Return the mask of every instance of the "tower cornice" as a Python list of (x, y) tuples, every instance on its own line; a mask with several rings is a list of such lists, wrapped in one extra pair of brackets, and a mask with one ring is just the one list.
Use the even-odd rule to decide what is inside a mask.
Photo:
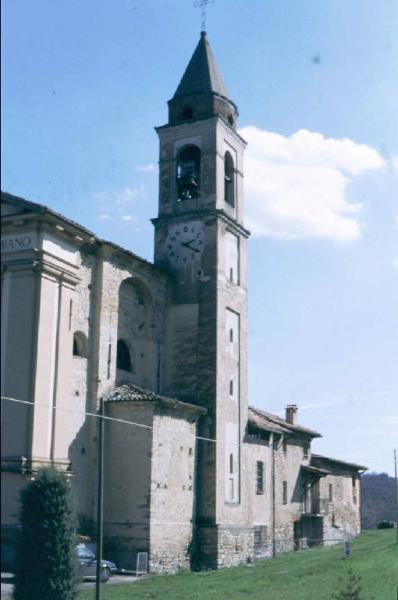
[(233, 228), (246, 239), (251, 235), (250, 231), (238, 223), (232, 218), (222, 209), (205, 209), (201, 210), (195, 209), (197, 210), (188, 211), (183, 213), (170, 215), (164, 215), (150, 219), (154, 226), (171, 222), (198, 219), (202, 219), (207, 217), (212, 218), (218, 218), (225, 222), (229, 226)]
[(221, 123), (228, 128), (228, 131), (241, 143), (245, 149), (248, 143), (228, 122), (228, 120), (221, 115), (217, 114), (209, 117), (207, 116), (200, 118), (196, 118), (195, 121), (191, 121), (189, 122), (183, 121), (176, 123), (168, 123), (158, 126), (153, 127), (157, 133), (168, 129), (183, 128), (192, 128), (193, 123), (199, 123), (207, 121), (212, 121)]

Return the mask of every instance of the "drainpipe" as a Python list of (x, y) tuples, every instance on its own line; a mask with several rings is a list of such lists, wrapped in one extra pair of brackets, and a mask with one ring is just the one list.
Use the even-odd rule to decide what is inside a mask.
[(272, 557), (275, 558), (276, 554), (276, 538), (275, 540), (276, 523), (275, 506), (276, 502), (275, 485), (275, 454), (274, 435), (275, 434), (271, 433), (271, 442), (272, 454), (271, 467), (272, 489)]

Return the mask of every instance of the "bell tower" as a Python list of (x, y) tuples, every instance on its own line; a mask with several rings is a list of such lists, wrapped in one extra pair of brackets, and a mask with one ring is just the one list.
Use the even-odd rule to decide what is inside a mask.
[(199, 435), (215, 441), (198, 440), (196, 539), (201, 562), (210, 566), (221, 564), (222, 547), (227, 543), (236, 549), (236, 555), (231, 553), (229, 560), (233, 562), (244, 561), (251, 554), (247, 522), (248, 518), (245, 494), (245, 470), (241, 450), (247, 419), (247, 316), (246, 261), (248, 232), (243, 226), (243, 154), (246, 144), (236, 130), (238, 111), (236, 105), (230, 100), (207, 39), (206, 33), (202, 32), (199, 42), (169, 105), (168, 124), (156, 128), (160, 141), (159, 178), (159, 215), (153, 221), (155, 228), (155, 264), (170, 272), (173, 281), (167, 323), (167, 352), (164, 365), (163, 392), (184, 401), (198, 404), (207, 408), (207, 416), (203, 420)]

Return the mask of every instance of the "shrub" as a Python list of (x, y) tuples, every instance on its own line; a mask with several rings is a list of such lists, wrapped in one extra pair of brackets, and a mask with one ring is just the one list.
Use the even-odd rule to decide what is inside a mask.
[(394, 528), (394, 522), (390, 521), (382, 521), (377, 525), (377, 529), (390, 529)]
[(76, 539), (74, 506), (69, 482), (65, 474), (52, 467), (47, 467), (39, 470), (36, 477), (22, 489), (20, 497), (20, 520), (21, 530), (18, 542), (18, 550), (16, 560), (16, 566), (14, 596), (14, 600), (74, 600), (77, 595), (77, 559), (75, 553)]
[(333, 600), (361, 600), (361, 594), (360, 596), (361, 588), (360, 583), (361, 577), (355, 575), (351, 569), (348, 570), (346, 578), (338, 578), (342, 585), (342, 589), (337, 594), (333, 594), (332, 597)]

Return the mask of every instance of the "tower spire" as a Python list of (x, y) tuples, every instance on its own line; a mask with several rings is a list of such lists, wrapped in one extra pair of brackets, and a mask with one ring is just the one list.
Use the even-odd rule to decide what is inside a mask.
[(188, 120), (205, 118), (217, 115), (221, 116), (228, 121), (231, 126), (235, 126), (238, 113), (236, 105), (229, 99), (227, 90), (208, 41), (206, 32), (202, 29), (199, 41), (176, 90), (172, 98), (169, 102), (169, 123), (174, 124)]

